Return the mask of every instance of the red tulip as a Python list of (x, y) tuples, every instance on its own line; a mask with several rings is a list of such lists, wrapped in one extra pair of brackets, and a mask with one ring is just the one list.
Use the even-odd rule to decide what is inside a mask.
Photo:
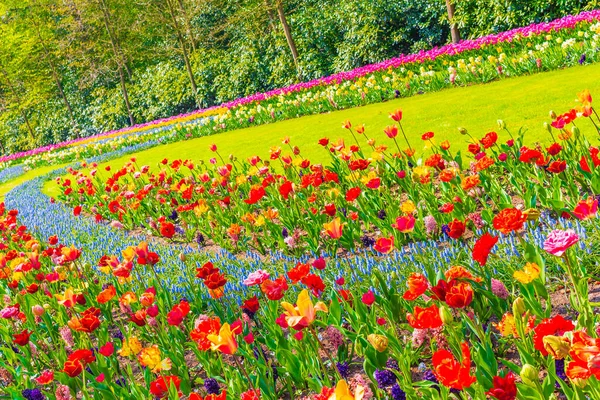
[(470, 351), (466, 343), (461, 343), (462, 357), (462, 362), (457, 361), (454, 356), (450, 351), (444, 349), (436, 351), (432, 357), (433, 371), (440, 383), (447, 387), (459, 390), (462, 390), (469, 387), (476, 382), (476, 378), (470, 375), (470, 363), (471, 365)]

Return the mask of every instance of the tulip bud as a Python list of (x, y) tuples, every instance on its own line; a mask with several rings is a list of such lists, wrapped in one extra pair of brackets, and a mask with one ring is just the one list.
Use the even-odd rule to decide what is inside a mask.
[(453, 317), (450, 311), (447, 307), (443, 306), (441, 306), (439, 310), (440, 317), (442, 321), (445, 325), (449, 325), (453, 323)]
[(539, 210), (533, 208), (529, 208), (522, 213), (525, 215), (526, 215), (528, 221), (534, 221), (538, 220), (541, 214)]
[(556, 119), (557, 117), (557, 115), (552, 109), (549, 113), (549, 115), (551, 119)]
[(378, 285), (378, 281), (376, 276), (372, 274), (371, 279), (372, 286), (377, 287)]
[(388, 341), (387, 337), (382, 335), (376, 334), (368, 334), (367, 339), (372, 346), (379, 352), (383, 352), (387, 349), (388, 345)]
[(519, 297), (514, 300), (512, 308), (513, 308), (513, 314), (515, 317), (519, 316), (519, 317), (523, 315), (525, 313), (526, 309), (525, 304), (523, 298)]
[(529, 364), (525, 364), (522, 368), (520, 374), (522, 381), (529, 386), (535, 386), (537, 385), (535, 384), (539, 382), (539, 373), (537, 369), (531, 365)]
[(186, 262), (187, 257), (186, 256), (184, 253), (179, 253), (179, 257), (180, 261), (185, 262)]
[(498, 120), (497, 121), (497, 122), (499, 129), (506, 129), (506, 125), (504, 121), (500, 119)]
[(549, 132), (547, 133), (552, 133), (552, 128), (549, 123), (545, 122), (544, 123), (544, 129), (545, 129)]
[(32, 307), (32, 311), (35, 316), (41, 317), (45, 312), (44, 307), (43, 307), (40, 305), (35, 305)]
[(467, 129), (463, 127), (459, 127), (458, 130), (461, 135), (465, 135), (469, 133), (468, 132)]
[(573, 134), (576, 138), (578, 138), (580, 133), (580, 129), (576, 126), (572, 126), (571, 130)]
[(556, 336), (552, 335), (548, 335), (543, 338), (544, 347), (549, 354), (555, 359), (562, 359), (568, 355), (571, 347), (568, 339), (564, 337)]

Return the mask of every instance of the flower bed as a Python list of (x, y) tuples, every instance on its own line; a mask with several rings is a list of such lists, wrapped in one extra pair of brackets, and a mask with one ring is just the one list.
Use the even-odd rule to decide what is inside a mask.
[[(6, 195), (7, 207), (0, 207), (0, 291), (4, 295), (0, 316), (0, 396), (30, 399), (57, 398), (314, 399), (495, 398), (595, 398), (600, 391), (598, 308), (600, 291), (592, 278), (597, 275), (598, 228), (596, 222), (600, 159), (581, 131), (585, 117), (596, 134), (598, 122), (588, 92), (580, 94), (580, 107), (555, 118), (548, 136), (559, 138), (545, 149), (521, 147), (522, 135), (502, 145), (493, 133), (471, 141), (472, 165), (461, 169), (461, 155), (446, 143), (435, 144), (432, 132), (423, 136), (435, 152), (420, 164), (410, 143), (401, 151), (402, 113), (391, 113), (395, 123), (386, 128), (392, 151), (369, 142), (368, 133), (346, 124), (360, 140), (351, 145), (321, 140), (332, 156), (331, 166), (311, 167), (290, 145), (289, 156), (275, 147), (270, 165), (256, 158), (229, 165), (215, 152), (214, 166), (192, 165), (191, 161), (165, 162), (157, 174), (132, 162), (107, 178), (70, 167), (74, 181), (70, 184), (60, 177), (65, 171), (52, 172), (64, 188), (69, 205), (51, 200), (39, 191), (45, 177), (26, 182)], [(236, 251), (199, 252), (196, 229), (204, 224), (212, 229), (202, 235)], [(141, 223), (158, 237), (131, 235), (118, 226), (135, 228)], [(127, 148), (86, 161), (96, 164), (136, 148)], [(305, 230), (292, 244), (282, 236), (282, 225), (293, 238), (295, 228)], [(427, 229), (427, 216), (435, 218), (436, 229)], [(231, 238), (231, 222), (243, 228)], [(93, 215), (112, 215), (95, 222)], [(265, 249), (264, 255), (243, 249)]]
[(471, 138), (466, 152), (475, 158), (471, 162), (447, 140), (436, 145), (434, 132), (426, 132), (421, 139), (433, 153), (424, 159), (418, 159), (414, 145), (403, 138), (402, 113), (399, 109), (389, 116), (396, 122), (383, 130), (391, 145), (380, 144), (361, 126), (355, 127), (348, 121), (344, 126), (354, 134), (355, 143), (334, 142), (324, 137), (319, 142), (331, 156), (330, 166), (314, 165), (302, 156), (300, 150), (284, 139), (284, 147), (273, 146), (269, 161), (256, 156), (227, 163), (220, 155), (216, 145), (210, 146), (216, 156), (207, 164), (197, 164), (192, 160), (163, 160), (156, 171), (149, 165), (137, 165), (135, 158), (118, 170), (99, 170), (97, 164), (92, 164), (87, 172), (71, 168), (69, 177), (56, 179), (62, 190), (61, 200), (73, 206), (75, 216), (85, 212), (94, 216), (97, 222), (105, 221), (129, 230), (144, 229), (147, 233), (167, 239), (192, 243), (210, 239), (211, 243), (232, 251), (279, 249), (294, 254), (325, 251), (333, 254), (340, 248), (348, 250), (374, 245), (383, 254), (410, 241), (443, 238), (458, 239), (493, 223), (493, 215), (502, 209), (521, 205), (530, 219), (535, 217), (535, 208), (540, 206), (559, 215), (584, 218), (576, 210), (594, 200), (588, 196), (600, 195), (598, 181), (598, 149), (591, 146), (579, 129), (587, 126), (574, 122), (587, 120), (592, 134), (600, 124), (591, 104), (591, 95), (586, 91), (580, 94), (580, 106), (556, 118), (549, 127), (549, 139), (557, 139), (545, 147), (527, 148), (522, 133), (514, 137), (502, 121), (499, 126), (512, 138), (505, 143), (498, 143), (498, 133), (490, 132), (481, 138)]

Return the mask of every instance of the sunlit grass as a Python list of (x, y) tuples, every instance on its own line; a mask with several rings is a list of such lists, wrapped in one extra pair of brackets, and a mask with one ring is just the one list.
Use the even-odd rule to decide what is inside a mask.
[[(354, 142), (348, 131), (342, 128), (342, 121), (350, 120), (354, 126), (365, 124), (367, 136), (377, 139), (378, 144), (395, 145), (383, 134), (383, 128), (394, 123), (387, 115), (399, 107), (403, 110), (404, 116), (402, 123), (412, 145), (419, 150), (424, 147), (420, 137), (425, 131), (433, 131), (437, 142), (448, 140), (456, 147), (463, 149), (466, 138), (461, 136), (457, 128), (464, 127), (475, 137), (480, 137), (492, 130), (498, 131), (501, 139), (507, 139), (507, 134), (498, 130), (497, 119), (503, 119), (511, 131), (516, 132), (521, 127), (527, 130), (527, 142), (548, 142), (550, 138), (543, 126), (543, 122), (550, 122), (549, 111), (553, 109), (558, 113), (567, 111), (575, 105), (576, 94), (587, 87), (593, 94), (600, 96), (600, 64), (596, 64), (502, 80), (487, 84), (455, 88), (372, 105), (289, 120), (156, 147), (135, 154), (139, 165), (155, 165), (164, 158), (175, 159), (207, 160), (216, 155), (209, 150), (210, 143), (217, 144), (219, 152), (226, 159), (230, 153), (241, 159), (256, 155), (268, 160), (270, 146), (281, 146), (284, 154), (291, 152), (281, 142), (284, 137), (289, 137), (291, 145), (298, 146), (303, 156), (315, 163), (328, 163), (330, 155), (317, 143), (320, 138), (326, 137), (333, 141), (342, 136), (348, 145)], [(119, 169), (131, 156), (125, 156), (103, 164)], [(43, 190), (48, 194), (56, 195), (58, 191), (55, 184), (48, 182)], [(407, 147), (399, 134), (399, 142), (402, 147)], [(358, 137), (362, 144), (366, 143), (364, 138)], [(0, 186), (0, 193), (4, 192), (4, 188)], [(592, 134), (591, 130), (583, 131)]]

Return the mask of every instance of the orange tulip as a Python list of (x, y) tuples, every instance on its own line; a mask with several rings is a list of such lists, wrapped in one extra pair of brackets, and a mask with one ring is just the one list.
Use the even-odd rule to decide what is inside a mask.
[(325, 232), (333, 239), (339, 239), (342, 235), (343, 225), (341, 222), (340, 218), (336, 218), (332, 221), (324, 224)]
[(286, 320), (289, 326), (297, 330), (301, 330), (311, 324), (315, 319), (316, 315), (316, 311), (320, 311), (327, 312), (328, 310), (326, 306), (323, 302), (317, 302), (314, 306), (311, 300), (308, 292), (305, 288), (298, 296), (296, 308), (291, 303), (284, 302), (280, 303), (285, 310)]
[(384, 133), (390, 138), (395, 138), (398, 134), (398, 127), (395, 125), (391, 125), (393, 126), (388, 126), (384, 128)]
[(388, 115), (394, 120), (394, 121), (399, 122), (402, 120), (403, 114), (402, 110), (400, 109), (398, 109)]
[(116, 296), (116, 290), (114, 286), (110, 285), (106, 289), (102, 291), (97, 295), (97, 299), (98, 303), (103, 304), (107, 303), (109, 301)]
[(81, 254), (81, 250), (78, 249), (73, 246), (69, 247), (63, 247), (61, 250), (64, 262), (70, 262), (74, 261), (79, 258)]
[(570, 355), (573, 360), (568, 363), (566, 370), (567, 376), (572, 380), (580, 380), (587, 381), (590, 377), (594, 376), (598, 379), (600, 379), (600, 350), (600, 339), (591, 337), (582, 331), (578, 331), (573, 334), (572, 344), (570, 350)]

